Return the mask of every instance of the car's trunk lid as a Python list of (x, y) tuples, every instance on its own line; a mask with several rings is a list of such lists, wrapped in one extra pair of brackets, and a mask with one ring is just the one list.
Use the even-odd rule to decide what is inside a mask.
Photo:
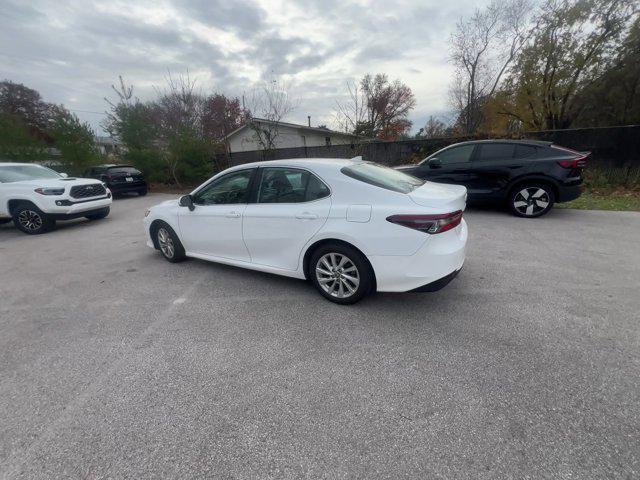
[(408, 195), (416, 204), (440, 210), (444, 213), (453, 212), (459, 210), (464, 210), (466, 205), (467, 190), (465, 186), (435, 183), (427, 181), (421, 186), (413, 190)]

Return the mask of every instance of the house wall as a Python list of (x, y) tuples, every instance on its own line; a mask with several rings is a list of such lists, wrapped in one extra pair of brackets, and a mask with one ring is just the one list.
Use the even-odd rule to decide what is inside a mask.
[[(352, 137), (340, 135), (333, 132), (318, 132), (308, 131), (286, 126), (279, 126), (274, 148), (289, 148), (326, 146), (326, 137), (330, 137), (331, 141), (331, 145), (342, 145), (352, 143)], [(259, 150), (263, 149), (257, 140), (256, 135), (253, 129), (249, 127), (245, 127), (229, 138), (229, 145), (231, 153)]]

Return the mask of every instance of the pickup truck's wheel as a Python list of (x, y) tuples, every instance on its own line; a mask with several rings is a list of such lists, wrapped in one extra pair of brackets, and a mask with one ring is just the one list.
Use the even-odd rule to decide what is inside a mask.
[(173, 230), (173, 229), (163, 222), (154, 229), (156, 244), (162, 254), (168, 262), (176, 263), (185, 259), (185, 251), (179, 239)]
[(102, 219), (108, 216), (110, 212), (110, 207), (106, 207), (106, 208), (93, 212), (90, 214), (84, 216), (89, 220), (97, 220)]
[(32, 204), (25, 203), (17, 206), (13, 213), (13, 220), (16, 227), (25, 233), (34, 235), (44, 233), (53, 229), (55, 225), (55, 221)]

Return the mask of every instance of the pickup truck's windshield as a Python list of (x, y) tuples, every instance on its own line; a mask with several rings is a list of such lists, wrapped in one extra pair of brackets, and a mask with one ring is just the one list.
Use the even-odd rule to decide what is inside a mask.
[(21, 164), (17, 165), (6, 165), (0, 166), (0, 183), (7, 183), (38, 179), (61, 178), (61, 176), (56, 172), (48, 168), (38, 165), (24, 165)]

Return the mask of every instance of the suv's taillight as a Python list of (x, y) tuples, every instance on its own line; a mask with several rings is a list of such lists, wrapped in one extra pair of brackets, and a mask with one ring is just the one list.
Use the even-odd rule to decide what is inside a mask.
[(584, 168), (586, 165), (586, 161), (587, 155), (570, 160), (565, 160), (556, 162), (564, 168), (571, 169)]
[(445, 232), (454, 228), (460, 224), (462, 220), (463, 212), (460, 210), (451, 213), (431, 215), (394, 215), (387, 217), (387, 221), (430, 234), (436, 234)]
[(553, 148), (564, 151), (569, 152), (577, 156), (574, 159), (558, 161), (557, 163), (564, 168), (573, 169), (584, 168), (586, 165), (586, 160), (591, 152), (579, 152), (565, 147), (561, 147), (556, 145), (552, 145)]

